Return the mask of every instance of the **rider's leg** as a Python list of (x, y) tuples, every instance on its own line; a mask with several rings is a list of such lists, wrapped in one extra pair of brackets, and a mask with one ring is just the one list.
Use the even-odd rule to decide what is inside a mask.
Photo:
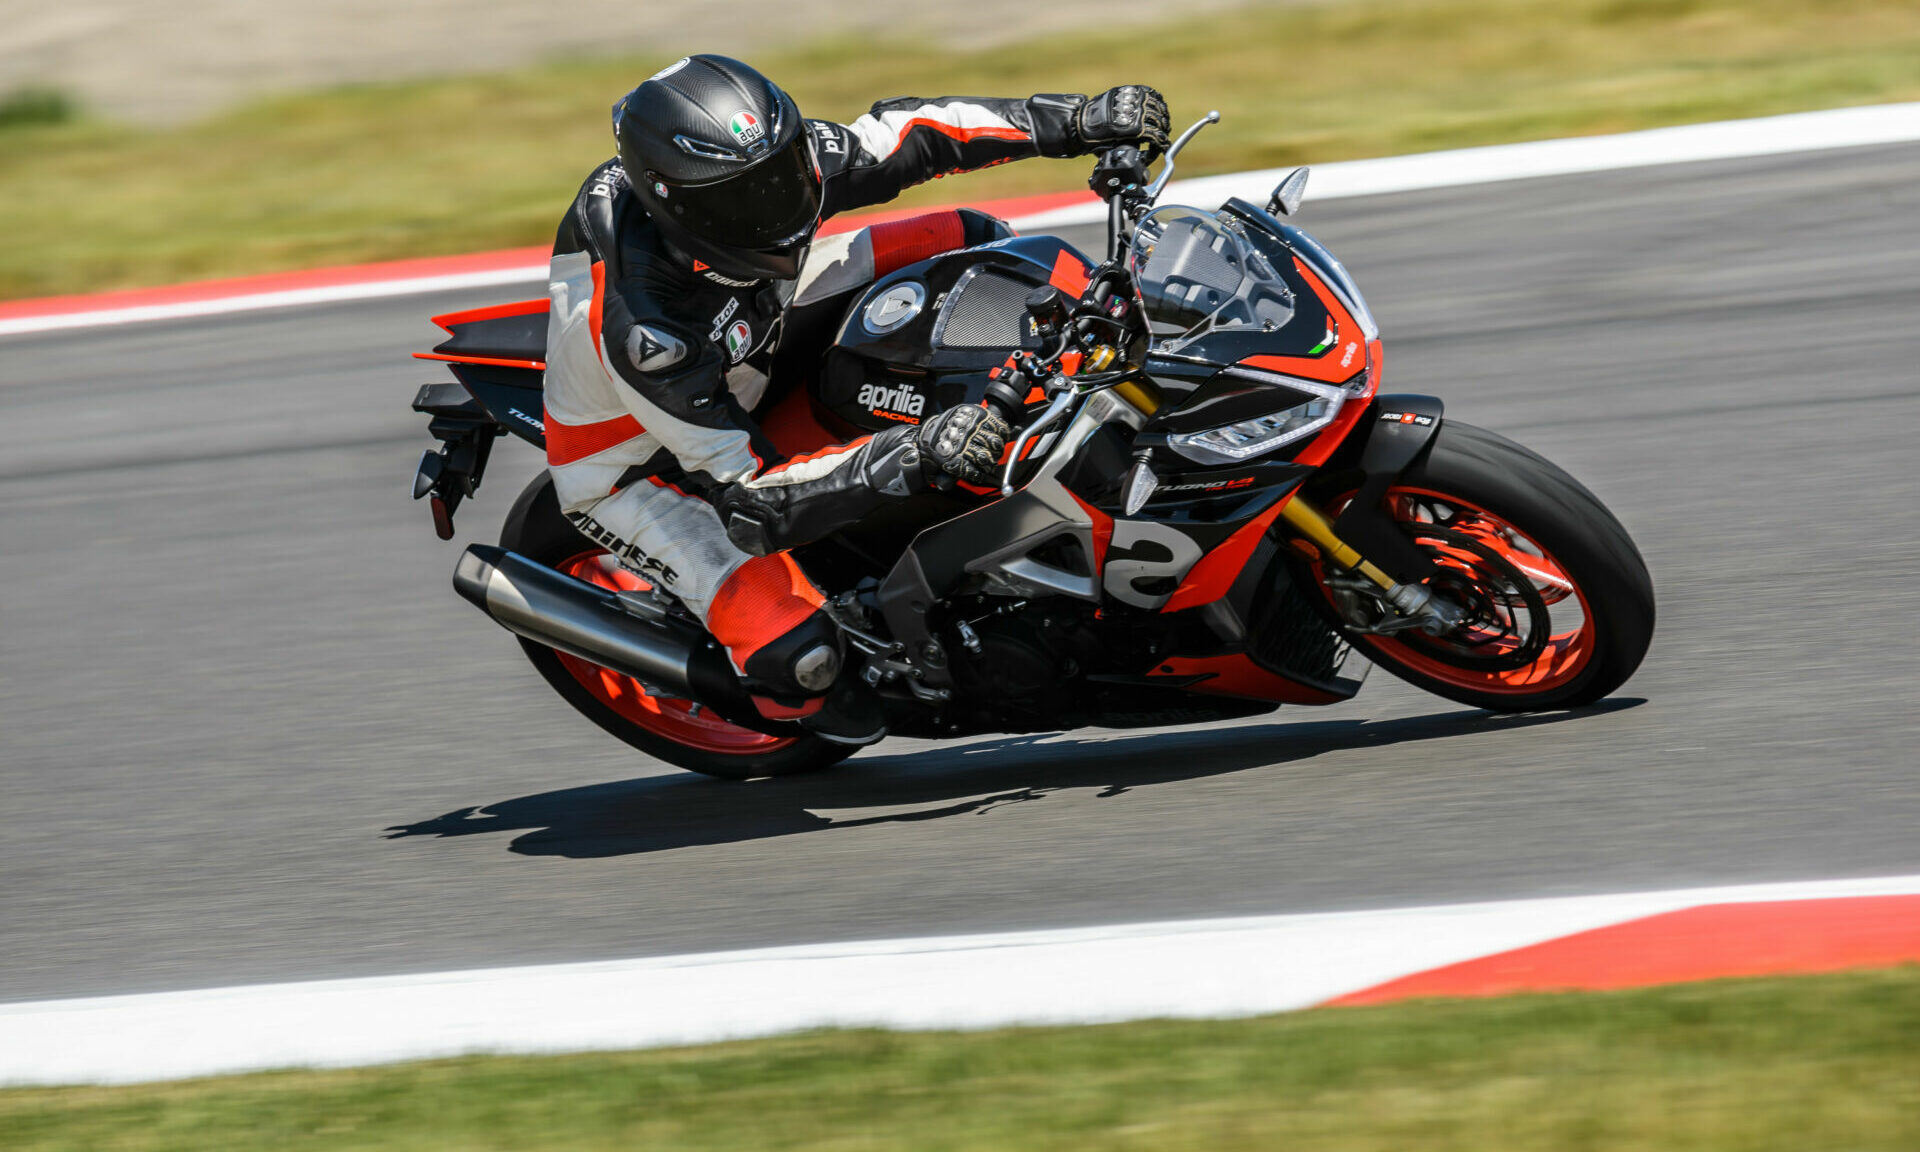
[(647, 580), (669, 591), (700, 619), (727, 650), (735, 668), (765, 690), (755, 701), (770, 719), (799, 719), (824, 737), (851, 743), (869, 743), (885, 734), (884, 721), (868, 692), (834, 689), (846, 659), (839, 629), (821, 608), (825, 598), (786, 553), (753, 557), (732, 545), (712, 504), (656, 479), (647, 478), (567, 513), (574, 525)]
[[(723, 584), (705, 620), (743, 674), (774, 691), (773, 698), (756, 697), (756, 704), (769, 718), (796, 718), (818, 736), (840, 743), (865, 745), (886, 735), (885, 715), (873, 691), (855, 679), (840, 630), (822, 608), (823, 597), (787, 552), (747, 559)], [(780, 700), (781, 688), (794, 694)]]

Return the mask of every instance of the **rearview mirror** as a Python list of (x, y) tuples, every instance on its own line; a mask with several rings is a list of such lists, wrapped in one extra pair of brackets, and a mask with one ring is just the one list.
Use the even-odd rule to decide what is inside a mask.
[(1290, 172), (1275, 188), (1267, 206), (1268, 212), (1290, 216), (1298, 209), (1303, 200), (1310, 172), (1310, 167), (1299, 167)]

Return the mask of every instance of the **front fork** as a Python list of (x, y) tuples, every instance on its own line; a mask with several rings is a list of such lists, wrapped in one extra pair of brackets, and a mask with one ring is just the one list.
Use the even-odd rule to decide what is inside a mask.
[[(1340, 538), (1333, 523), (1298, 492), (1282, 507), (1280, 516), (1317, 547), (1328, 562), (1358, 574), (1360, 582), (1346, 578), (1345, 591), (1374, 593), (1399, 614), (1354, 630), (1376, 633), (1388, 633), (1417, 627), (1435, 636), (1457, 627), (1465, 615), (1460, 608), (1436, 596), (1424, 583), (1398, 582)], [(1343, 577), (1329, 573), (1328, 582), (1339, 588)]]
[(1419, 628), (1435, 636), (1458, 627), (1465, 615), (1461, 608), (1435, 595), (1425, 582), (1435, 571), (1431, 558), (1409, 541), (1383, 507), (1387, 489), (1430, 443), (1442, 420), (1443, 404), (1435, 397), (1400, 394), (1375, 397), (1365, 418), (1374, 420), (1360, 459), (1363, 483), (1334, 522), (1298, 492), (1281, 508), (1281, 517), (1318, 548), (1328, 562), (1352, 575), (1329, 572), (1328, 583), (1337, 590), (1379, 600), (1394, 613), (1369, 624), (1350, 621), (1356, 631), (1387, 633)]

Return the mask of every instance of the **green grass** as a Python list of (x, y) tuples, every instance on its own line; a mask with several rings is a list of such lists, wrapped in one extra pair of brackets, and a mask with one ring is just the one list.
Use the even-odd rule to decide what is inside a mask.
[[(1263, 6), (1223, 17), (969, 53), (930, 51), (913, 45), (834, 42), (757, 55), (755, 62), (794, 91), (809, 115), (849, 119), (887, 95), (1097, 90), (1115, 82), (1150, 81), (1165, 90), (1181, 123), (1217, 106), (1227, 119), (1193, 146), (1188, 174), (1579, 134), (1920, 97), (1920, 7), (1909, 0), (1336, 0)], [(0, 297), (92, 290), (226, 274), (544, 243), (584, 172), (611, 152), (607, 113), (614, 98), (686, 46), (666, 45), (648, 59), (572, 61), (501, 75), (339, 89), (265, 101), (181, 129), (151, 130), (30, 111), (0, 129)], [(919, 203), (1082, 187), (1086, 164), (1039, 161), (940, 183), (911, 193)]]
[(1724, 982), (1628, 992), (1421, 1003), (1319, 1011), (1233, 1022), (1170, 1022), (964, 1034), (820, 1033), (683, 1050), (541, 1058), (475, 1058), (339, 1072), (287, 1072), (143, 1087), (0, 1091), (0, 1147), (10, 1151), (196, 1149), (715, 1149), (1166, 1150), (1330, 1152), (1525, 1152), (1532, 1150), (1863, 1152), (1920, 1148), (1920, 967), (1790, 980)]

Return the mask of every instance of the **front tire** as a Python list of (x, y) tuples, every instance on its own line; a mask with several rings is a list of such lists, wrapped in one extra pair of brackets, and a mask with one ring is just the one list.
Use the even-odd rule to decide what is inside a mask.
[[(1439, 567), (1429, 586), (1469, 609), (1469, 623), (1441, 638), (1414, 631), (1382, 636), (1348, 632), (1349, 639), (1392, 674), (1422, 689), (1471, 706), (1506, 712), (1573, 708), (1605, 698), (1633, 675), (1650, 645), (1655, 621), (1654, 590), (1643, 559), (1622, 525), (1591, 492), (1546, 459), (1494, 433), (1456, 421), (1445, 421), (1430, 446), (1388, 489), (1385, 509)], [(1354, 494), (1351, 486), (1325, 497), (1328, 513), (1337, 513)], [(1335, 602), (1318, 557), (1311, 566), (1331, 610)]]
[[(690, 771), (730, 780), (792, 775), (828, 768), (849, 756), (854, 749), (828, 742), (792, 724), (793, 735), (773, 736), (729, 723), (710, 711), (682, 700), (656, 698), (632, 678), (520, 637), (519, 642), (533, 666), (563, 699), (603, 730), (644, 753)], [(561, 515), (549, 475), (542, 474), (523, 492), (506, 519), (499, 545), (551, 568), (608, 588), (646, 590), (645, 582), (613, 560), (606, 550), (583, 536)]]

